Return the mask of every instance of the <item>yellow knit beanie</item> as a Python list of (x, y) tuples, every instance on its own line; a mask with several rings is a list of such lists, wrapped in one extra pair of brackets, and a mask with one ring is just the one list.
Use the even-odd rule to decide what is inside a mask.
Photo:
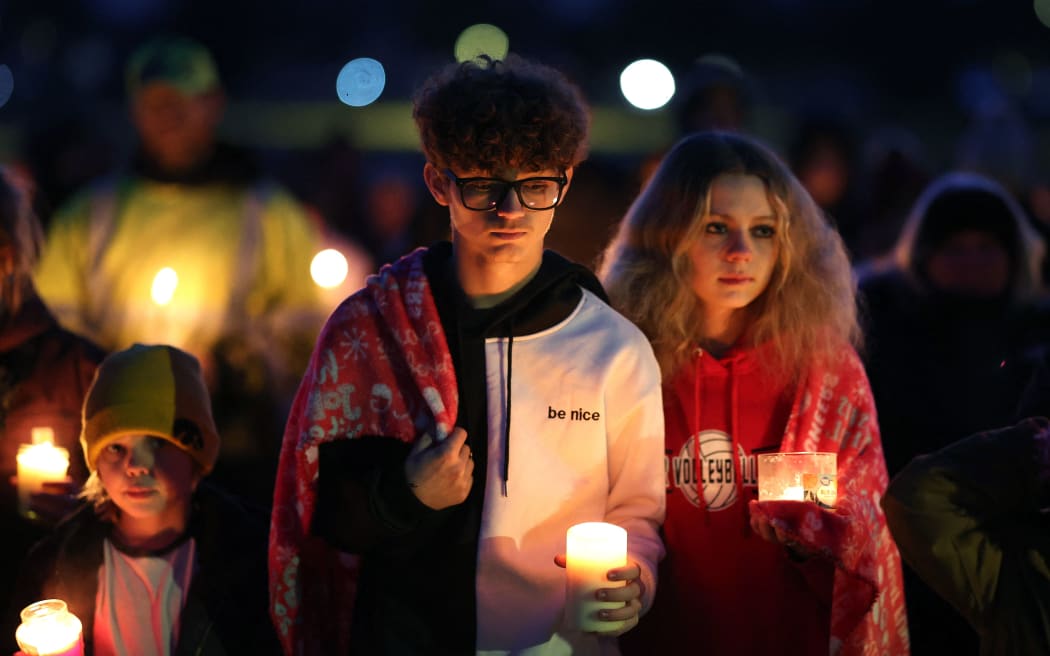
[(212, 415), (209, 395), (197, 358), (172, 346), (135, 344), (128, 349), (111, 354), (99, 366), (84, 402), (81, 443), (89, 468), (95, 469), (97, 457), (107, 444), (120, 437), (128, 435), (151, 435), (166, 439), (187, 453), (201, 466), (203, 475), (211, 472), (218, 456), (220, 440)]

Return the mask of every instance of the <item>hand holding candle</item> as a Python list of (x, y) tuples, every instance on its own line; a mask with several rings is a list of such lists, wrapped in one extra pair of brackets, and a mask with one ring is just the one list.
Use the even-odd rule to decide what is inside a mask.
[(640, 570), (638, 564), (627, 562), (627, 533), (623, 528), (610, 524), (594, 522), (574, 525), (567, 531), (567, 552), (564, 559), (556, 558), (556, 563), (565, 565), (567, 572), (566, 616), (568, 626), (583, 631), (596, 632), (606, 635), (619, 635), (636, 626), (641, 608)]
[(44, 483), (65, 481), (69, 463), (69, 454), (67, 449), (54, 446), (52, 429), (45, 427), (32, 429), (33, 444), (21, 444), (16, 458), (17, 462), (17, 480), (19, 507), (20, 513), (28, 517), (33, 516), (30, 506), (30, 495), (44, 491)]
[[(790, 453), (759, 454), (757, 460), (758, 467), (759, 503), (802, 502), (812, 501), (825, 508), (834, 508), (837, 495), (837, 453), (794, 452)], [(794, 559), (806, 559), (814, 553), (802, 546), (783, 528), (782, 520), (771, 521), (768, 513), (751, 512), (750, 522), (752, 529), (767, 541), (784, 545)]]
[(813, 501), (826, 508), (834, 508), (837, 494), (837, 454), (830, 452), (823, 453), (811, 452), (760, 454), (757, 459), (758, 473), (759, 501), (782, 500), (805, 501)]

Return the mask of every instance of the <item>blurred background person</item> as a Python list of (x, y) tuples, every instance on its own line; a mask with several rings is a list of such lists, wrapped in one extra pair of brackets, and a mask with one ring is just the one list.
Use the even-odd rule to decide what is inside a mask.
[[(669, 107), (673, 132), (673, 141), (695, 132), (709, 131), (736, 132), (749, 130), (756, 99), (755, 81), (746, 74), (742, 66), (731, 57), (718, 53), (708, 53), (696, 58), (685, 72)], [(638, 174), (640, 188), (656, 170), (667, 149), (663, 149), (643, 157)]]
[(834, 115), (812, 112), (803, 117), (787, 150), (787, 160), (794, 174), (841, 236), (851, 257), (858, 251), (859, 233), (864, 217), (861, 213), (858, 195), (858, 145), (855, 133), (845, 120)]
[(341, 283), (322, 287), (320, 292), (330, 312), (345, 298), (362, 287), (367, 277), (377, 269), (372, 255), (361, 240), (362, 200), (365, 190), (361, 183), (363, 165), (360, 151), (344, 137), (331, 137), (318, 148), (296, 153), (285, 166), (280, 167), (282, 180), (302, 203), (321, 236), (322, 246), (326, 249), (336, 249), (346, 261), (346, 274)]
[(751, 80), (740, 65), (732, 58), (722, 54), (710, 53), (697, 58), (683, 77), (680, 90), (674, 100), (673, 112), (678, 136), (685, 136), (694, 132), (714, 130), (726, 132), (738, 132), (748, 129), (755, 98)]
[[(938, 451), (913, 459), (891, 482), (882, 501), (889, 526), (902, 556), (927, 584), (965, 618), (980, 637), (980, 653), (990, 655), (1050, 654), (1050, 514), (1050, 422), (1041, 417), (1026, 419), (1012, 426), (984, 432), (958, 441)], [(960, 653), (943, 648), (936, 653)], [(945, 642), (954, 642), (953, 637), (944, 635)]]
[(421, 246), (429, 246), (435, 241), (449, 238), (450, 231), (447, 219), (436, 213), (429, 203), (425, 203), (418, 184), (418, 167), (415, 162), (401, 161), (394, 156), (368, 159), (370, 166), (364, 173), (363, 206), (359, 231), (363, 245), (369, 250), (378, 265), (394, 262), (403, 255)]
[[(1033, 226), (1045, 242), (1050, 241), (1050, 176), (1043, 173), (1033, 172), (1026, 181), (1020, 194), (1020, 201), (1032, 222)], [(1045, 287), (1050, 283), (1050, 258), (1046, 258), (1043, 263), (1042, 276), (1042, 282)]]
[[(934, 180), (919, 198), (898, 241), (890, 269), (865, 274), (859, 283), (864, 305), (868, 343), (866, 366), (875, 398), (889, 472), (892, 477), (916, 455), (932, 452), (975, 432), (1013, 423), (1025, 387), (1034, 372), (1039, 348), (1049, 336), (1047, 311), (1038, 300), (1042, 290), (1039, 275), (1045, 247), (1027, 222), (1019, 206), (1000, 184), (973, 173), (951, 173)], [(976, 638), (964, 621), (908, 568), (904, 569), (910, 625), (915, 653), (976, 653)]]
[(927, 162), (927, 155), (919, 136), (900, 126), (890, 126), (872, 130), (861, 145), (859, 192), (861, 198), (862, 216), (856, 231), (851, 255), (855, 270), (861, 276), (866, 270), (887, 266), (886, 262), (893, 259), (892, 252), (914, 203), (930, 181), (932, 168)]
[(224, 443), (224, 457), (215, 477), (246, 494), (268, 502), (284, 413), (327, 309), (310, 278), (310, 262), (319, 247), (318, 233), (298, 203), (278, 185), (264, 176), (247, 151), (219, 141), (216, 133), (226, 102), (215, 61), (203, 44), (174, 35), (149, 41), (134, 52), (126, 66), (126, 89), (139, 147), (127, 171), (93, 185), (60, 209), (53, 218), (35, 278), (41, 293), (65, 326), (83, 333), (110, 350), (141, 342), (167, 342), (193, 353), (204, 365)]
[(0, 510), (0, 590), (11, 590), (19, 563), (25, 552), (71, 504), (61, 504), (62, 494), (55, 495), (56, 505), (34, 506), (35, 518), (31, 520), (20, 512), (17, 497), (16, 458), (20, 445), (32, 443), (33, 428), (51, 428), (54, 445), (69, 450), (69, 475), (74, 485), (80, 486), (88, 476), (78, 445), (81, 423), (80, 408), (97, 366), (105, 354), (92, 343), (60, 327), (38, 296), (32, 282), (32, 270), (38, 256), (42, 238), (41, 229), (30, 207), (30, 194), (25, 182), (5, 168), (0, 173), (0, 344)]

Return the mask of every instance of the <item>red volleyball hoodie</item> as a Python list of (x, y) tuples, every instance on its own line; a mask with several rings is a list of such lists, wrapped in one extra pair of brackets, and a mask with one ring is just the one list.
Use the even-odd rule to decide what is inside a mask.
[[(900, 583), (900, 561), (876, 504), (886, 485), (885, 468), (867, 380), (853, 350), (845, 347), (837, 366), (808, 372), (799, 385), (786, 385), (769, 376), (760, 365), (770, 355), (768, 346), (732, 349), (720, 359), (701, 351), (664, 384), (667, 514), (663, 529), (667, 555), (660, 568), (660, 590), (651, 611), (621, 641), (624, 654), (673, 653), (687, 644), (701, 654), (907, 654), (907, 633)], [(835, 510), (821, 510), (814, 504), (748, 506), (757, 498), (757, 454), (792, 450), (838, 451), (840, 501)], [(764, 540), (750, 529), (751, 509), (775, 520), (803, 545), (820, 553), (804, 562), (794, 561), (784, 547)]]

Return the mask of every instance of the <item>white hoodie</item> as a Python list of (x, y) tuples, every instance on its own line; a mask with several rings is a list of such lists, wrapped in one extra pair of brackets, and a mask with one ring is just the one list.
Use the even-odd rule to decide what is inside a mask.
[[(618, 654), (615, 640), (568, 629), (564, 620), (566, 575), (553, 562), (555, 555), (564, 553), (566, 529), (580, 522), (604, 521), (620, 525), (628, 531), (628, 560), (639, 563), (644, 587), (643, 612), (649, 608), (655, 591), (655, 571), (664, 550), (658, 532), (665, 511), (663, 419), (659, 369), (648, 341), (639, 329), (587, 290), (570, 316), (549, 329), (513, 339), (510, 391), (507, 387), (509, 339), (492, 337), (485, 342), (489, 428), (488, 467), (476, 574), (478, 654)], [(507, 396), (512, 404), (508, 493), (503, 495)]]

